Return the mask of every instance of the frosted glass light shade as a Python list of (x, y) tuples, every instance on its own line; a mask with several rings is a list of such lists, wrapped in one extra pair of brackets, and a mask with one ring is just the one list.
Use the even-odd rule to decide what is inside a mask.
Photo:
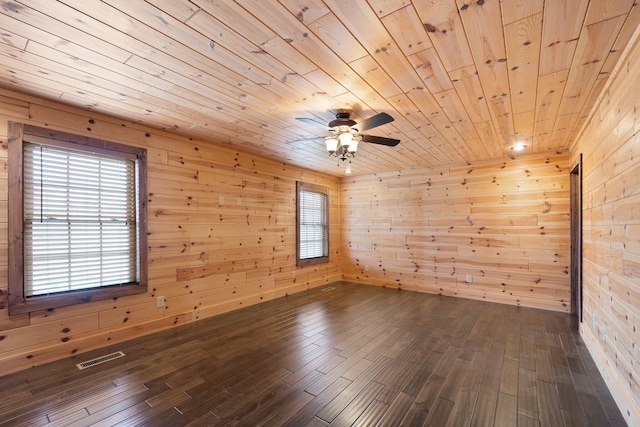
[(353, 140), (353, 136), (351, 133), (347, 132), (345, 133), (341, 133), (338, 138), (339, 138), (340, 145), (344, 147), (346, 149), (350, 146)]
[(358, 144), (358, 138), (353, 138), (349, 146), (348, 147), (348, 152), (353, 154), (357, 152)]
[(338, 139), (337, 139), (333, 136), (329, 136), (325, 138), (325, 143), (327, 151), (331, 154), (335, 153), (337, 149), (338, 143)]

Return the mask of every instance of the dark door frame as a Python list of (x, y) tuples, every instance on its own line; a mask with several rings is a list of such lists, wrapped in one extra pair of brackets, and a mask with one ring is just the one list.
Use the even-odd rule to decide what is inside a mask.
[(571, 168), (570, 177), (570, 238), (571, 244), (570, 253), (570, 274), (571, 314), (577, 321), (578, 328), (582, 320), (582, 154), (579, 154), (577, 161)]

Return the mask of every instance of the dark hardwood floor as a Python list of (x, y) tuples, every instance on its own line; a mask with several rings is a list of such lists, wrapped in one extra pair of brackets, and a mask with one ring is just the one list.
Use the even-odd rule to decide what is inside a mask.
[[(566, 314), (339, 282), (329, 292), (316, 289), (141, 338), (0, 378), (0, 425), (110, 426), (114, 425), (181, 426), (186, 425), (391, 426), (403, 425), (464, 426), (619, 426), (626, 425), (579, 335), (571, 330), (571, 317)], [(127, 356), (79, 371), (74, 364), (120, 349)]]

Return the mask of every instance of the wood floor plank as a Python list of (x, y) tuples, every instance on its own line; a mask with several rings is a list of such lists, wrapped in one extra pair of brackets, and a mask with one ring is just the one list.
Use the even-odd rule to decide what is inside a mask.
[(474, 390), (462, 388), (458, 392), (455, 398), (455, 402), (450, 415), (447, 421), (447, 426), (453, 427), (462, 426), (467, 426), (471, 421), (478, 393)]
[(562, 412), (564, 424), (567, 427), (588, 427), (589, 425), (587, 419), (582, 414), (576, 413), (569, 411), (563, 410)]
[(582, 413), (582, 408), (575, 385), (571, 382), (557, 382), (556, 387), (558, 392), (560, 407), (564, 410), (570, 411), (578, 414)]
[(367, 427), (375, 425), (378, 425), (378, 422), (388, 409), (388, 405), (378, 401), (374, 401), (360, 416), (352, 425), (352, 427)]
[(345, 388), (351, 384), (351, 381), (339, 377), (334, 383), (330, 384), (321, 392), (317, 395), (308, 403), (294, 414), (292, 416), (289, 420), (283, 422), (283, 426), (292, 427), (297, 427), (311, 422), (324, 407), (336, 398), (339, 394), (343, 392)]
[[(363, 358), (359, 360), (358, 359), (357, 363), (341, 375), (341, 377), (352, 381), (356, 380), (361, 375), (367, 371), (370, 367), (377, 362), (372, 361), (368, 359)], [(354, 359), (357, 360), (357, 357), (354, 353)]]
[(371, 381), (340, 411), (338, 415), (333, 418), (329, 419), (332, 415), (332, 411), (328, 410), (329, 406), (324, 408), (318, 415), (318, 417), (335, 425), (352, 425), (361, 415), (366, 409), (369, 406), (373, 403), (384, 388), (384, 385), (374, 381)]
[[(253, 416), (253, 419), (260, 417), (262, 418), (260, 424), (264, 426), (269, 426), (278, 427), (290, 419), (292, 415), (296, 413), (303, 407), (309, 403), (315, 397), (303, 391), (296, 390), (295, 392), (289, 394), (272, 406), (268, 414), (262, 416), (262, 413), (258, 413)], [(251, 418), (249, 418), (245, 421), (251, 422)]]
[(373, 378), (381, 371), (385, 368), (389, 361), (384, 359), (382, 359), (375, 362), (368, 370), (364, 372), (353, 381), (339, 395), (320, 411), (317, 415), (320, 419), (330, 422), (348, 405), (366, 388), (371, 387), (370, 383), (373, 382)]
[(501, 373), (499, 391), (503, 394), (507, 394), (513, 396), (517, 396), (518, 384), (519, 371), (518, 366), (518, 361), (510, 358), (505, 357), (504, 359)]
[(538, 419), (530, 417), (521, 413), (518, 414), (517, 422), (517, 426), (520, 427), (540, 427), (541, 425), (540, 421)]
[(468, 390), (477, 391), (479, 390), (484, 375), (488, 357), (487, 354), (480, 353), (478, 352), (474, 352), (474, 355), (469, 366), (468, 372), (462, 385), (463, 388)]
[(560, 348), (550, 347), (551, 361), (552, 367), (554, 374), (554, 382), (559, 383), (568, 383), (572, 381), (572, 374), (563, 350)]
[(487, 365), (485, 369), (481, 383), (481, 388), (486, 391), (489, 391), (494, 393), (498, 393), (502, 374), (502, 369), (504, 361), (504, 354), (505, 344), (498, 340), (494, 340), (489, 351)]
[(496, 409), (498, 394), (497, 392), (482, 389), (478, 392), (478, 396), (469, 425), (472, 427), (480, 427), (493, 425)]
[(610, 422), (604, 410), (598, 397), (592, 394), (586, 393), (579, 390), (578, 395), (581, 405), (584, 410), (585, 416), (589, 423), (593, 425), (606, 425)]
[(425, 422), (425, 425), (430, 426), (446, 426), (450, 416), (455, 402), (445, 399), (441, 398), (437, 398)]
[[(226, 400), (222, 404), (208, 408), (220, 419), (231, 418), (236, 414), (243, 416), (255, 410), (257, 406), (263, 405), (268, 400), (274, 397), (276, 392), (288, 386), (280, 381), (290, 373), (284, 369), (280, 369), (270, 375), (262, 377), (255, 375), (249, 378), (250, 382), (241, 382), (228, 391), (234, 396)], [(184, 413), (191, 408), (181, 406), (177, 408)]]
[(210, 427), (218, 425), (222, 422), (211, 413), (208, 412), (190, 422), (185, 424), (184, 427), (200, 427), (205, 426)]
[(203, 384), (204, 380), (200, 377), (194, 377), (189, 381), (182, 384), (171, 384), (167, 383), (170, 389), (149, 398), (145, 402), (152, 408), (161, 408), (169, 406), (175, 406), (189, 399), (189, 395), (184, 391), (188, 388)]
[(307, 427), (326, 427), (328, 424), (324, 421), (318, 418), (313, 418), (313, 419), (308, 422), (308, 423), (303, 426)]
[(243, 424), (250, 425), (259, 425), (257, 424), (279, 426), (286, 421), (301, 408), (307, 405), (315, 396), (303, 391), (310, 384), (314, 382), (320, 377), (325, 376), (321, 372), (314, 371), (297, 383), (288, 386), (283, 383), (275, 385), (268, 389), (269, 397), (268, 401), (261, 401), (261, 405), (256, 405), (254, 410), (250, 412), (241, 420)]
[(540, 346), (535, 349), (535, 366), (536, 376), (538, 380), (553, 383), (555, 380), (551, 363), (550, 354), (548, 348), (545, 346)]
[[(355, 366), (362, 361), (368, 367), (374, 363), (370, 361), (363, 361), (362, 355), (354, 354), (353, 356), (348, 358), (329, 372), (322, 378), (315, 383), (309, 386), (305, 391), (313, 395), (317, 395), (327, 387), (348, 372)], [(365, 370), (359, 368), (358, 371)]]
[(613, 397), (607, 388), (602, 376), (593, 374), (589, 376), (594, 386), (597, 395), (604, 409), (609, 420), (613, 423), (618, 423), (625, 424), (624, 419), (613, 398)]
[(499, 393), (496, 409), (495, 420), (494, 425), (499, 426), (513, 426), (517, 425), (517, 397), (511, 394)]
[(385, 385), (383, 390), (378, 397), (377, 400), (389, 405), (395, 400), (402, 390), (408, 383), (417, 371), (420, 366), (415, 363), (408, 362), (404, 363), (389, 364), (374, 380)]
[[(88, 426), (157, 426), (248, 425), (325, 426), (330, 425), (462, 425), (466, 426), (573, 425), (623, 426), (624, 420), (578, 333), (573, 330), (569, 316), (559, 313), (341, 282), (336, 282), (331, 293), (314, 289), (121, 343), (0, 378), (0, 427), (41, 425)], [(74, 364), (121, 349), (126, 356), (80, 372)]]
[(434, 406), (439, 394), (441, 388), (444, 383), (445, 378), (434, 375), (432, 375), (422, 389), (409, 409), (403, 421), (403, 424), (408, 425), (420, 425), (423, 421), (427, 419)]
[(115, 416), (115, 419), (121, 419), (122, 415), (128, 418), (133, 414), (135, 414), (142, 408), (149, 408), (145, 401), (150, 397), (169, 389), (165, 384), (153, 383), (149, 383), (146, 390), (133, 393), (122, 393), (104, 400), (101, 404), (96, 406), (97, 411), (91, 412), (89, 416), (77, 422), (76, 425), (90, 425), (96, 422)]
[[(446, 378), (448, 378), (450, 373), (454, 368), (454, 361), (458, 360), (458, 357), (461, 351), (461, 348), (454, 345), (448, 345), (443, 352), (444, 353), (438, 365), (434, 369), (433, 374)], [(460, 361), (459, 365), (462, 366), (464, 365), (464, 361)]]
[(538, 380), (537, 385), (539, 416), (540, 421), (545, 425), (552, 427), (560, 427), (563, 425), (562, 418), (562, 414), (555, 385), (546, 381)]
[[(399, 425), (404, 418), (408, 410), (416, 399), (415, 397), (404, 393), (399, 393), (394, 401), (390, 405), (384, 404), (388, 407), (384, 415), (380, 421), (381, 425)], [(376, 401), (380, 403), (380, 400)]]
[(463, 384), (470, 367), (470, 363), (468, 360), (458, 359), (449, 359), (446, 363), (450, 364), (451, 368), (447, 373), (446, 379), (440, 392), (439, 397), (455, 402), (456, 397)]
[(296, 371), (292, 372), (281, 380), (285, 383), (291, 385), (296, 383), (313, 371), (317, 371), (323, 374), (325, 374), (344, 361), (344, 358), (337, 355), (335, 351), (325, 351), (313, 359)]
[(532, 371), (536, 369), (535, 348), (533, 337), (523, 336), (521, 339), (521, 344), (519, 358), (519, 364), (520, 368), (528, 369)]
[[(521, 338), (518, 332), (509, 332), (507, 336), (505, 355), (506, 358), (510, 358), (515, 360), (519, 360), (521, 352), (520, 353)], [(513, 328), (513, 324), (511, 327)]]
[[(133, 425), (140, 426), (151, 426), (146, 410), (148, 407), (144, 401), (130, 407), (125, 411), (121, 411), (94, 423), (87, 424), (88, 419), (81, 422), (67, 426), (65, 427), (83, 427), (90, 425), (93, 427), (125, 427)], [(137, 417), (139, 421), (135, 421)]]
[(51, 414), (47, 416), (49, 422), (55, 425), (68, 425), (78, 421), (86, 419), (90, 415), (85, 408), (80, 408), (73, 411), (69, 411), (59, 412), (55, 414)]
[(518, 413), (534, 419), (538, 419), (538, 407), (536, 383), (536, 377), (535, 372), (528, 369), (520, 368), (519, 370), (518, 385)]
[(580, 392), (589, 394), (593, 395), (597, 395), (597, 392), (595, 388), (588, 375), (584, 374), (580, 374), (574, 373), (572, 376), (577, 390)]
[[(59, 391), (48, 396), (39, 395), (40, 397), (33, 396), (25, 401), (16, 403), (13, 407), (5, 407), (0, 414), (0, 419), (15, 425), (22, 423), (29, 424), (29, 418), (47, 420), (49, 414), (58, 411), (62, 411), (66, 408), (77, 408), (77, 403), (75, 398), (64, 392)], [(95, 384), (93, 387), (86, 387), (85, 390), (88, 396), (103, 396), (103, 398), (111, 396), (112, 392), (116, 388), (112, 382)]]
[(440, 361), (444, 353), (437, 352), (433, 352), (429, 352), (418, 370), (412, 377), (403, 390), (404, 393), (414, 396), (417, 396), (424, 387), (431, 376), (435, 367)]

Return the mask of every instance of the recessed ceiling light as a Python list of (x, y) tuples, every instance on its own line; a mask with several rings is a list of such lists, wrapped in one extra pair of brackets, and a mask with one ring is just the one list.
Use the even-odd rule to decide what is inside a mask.
[(519, 142), (520, 143), (516, 143), (512, 148), (512, 150), (517, 151), (521, 151), (525, 149), (527, 147), (525, 143)]
[(352, 172), (351, 168), (349, 167), (348, 166), (345, 170), (346, 175), (347, 174), (351, 174)]

